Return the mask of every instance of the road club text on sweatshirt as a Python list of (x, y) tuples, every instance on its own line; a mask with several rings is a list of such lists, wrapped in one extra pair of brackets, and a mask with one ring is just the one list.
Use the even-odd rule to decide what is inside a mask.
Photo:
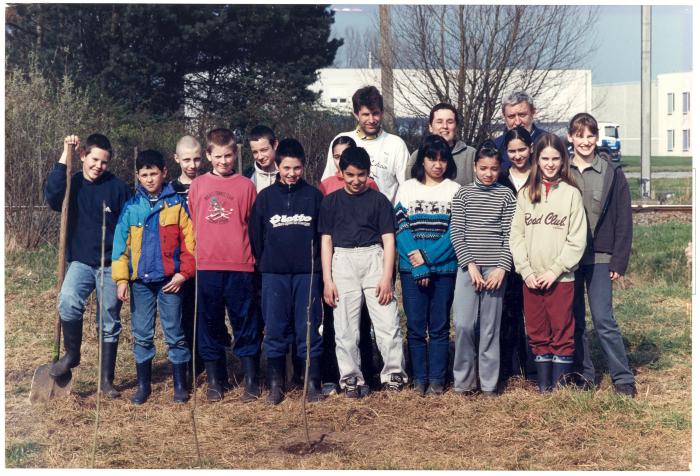
[(540, 274), (550, 270), (558, 277), (558, 281), (573, 281), (575, 271), (586, 247), (587, 227), (586, 217), (580, 190), (566, 183), (561, 181), (552, 185), (548, 193), (542, 184), (541, 201), (535, 204), (530, 201), (528, 187), (524, 187), (518, 194), (516, 208), (511, 227), (510, 238), (510, 246), (516, 271), (525, 279), (532, 273)]

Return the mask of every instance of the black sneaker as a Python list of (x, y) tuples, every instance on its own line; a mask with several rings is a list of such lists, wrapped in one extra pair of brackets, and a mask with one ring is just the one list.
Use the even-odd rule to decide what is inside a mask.
[(614, 387), (616, 393), (634, 398), (637, 393), (636, 387), (634, 383), (629, 384), (615, 384)]
[(395, 374), (391, 374), (389, 382), (384, 383), (383, 388), (389, 391), (397, 392), (401, 390), (404, 384), (401, 374), (393, 373)]
[(357, 383), (357, 377), (348, 377), (345, 381), (345, 396), (348, 398), (359, 399), (361, 396), (360, 387)]

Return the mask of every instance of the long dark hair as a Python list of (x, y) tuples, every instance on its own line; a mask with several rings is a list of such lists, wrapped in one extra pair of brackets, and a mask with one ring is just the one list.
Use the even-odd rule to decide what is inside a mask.
[(540, 155), (545, 148), (550, 147), (554, 148), (560, 155), (562, 159), (562, 164), (560, 172), (560, 177), (562, 181), (578, 189), (577, 185), (570, 173), (570, 160), (567, 149), (563, 140), (557, 135), (550, 133), (545, 133), (537, 139), (534, 145), (533, 152), (531, 156), (531, 164), (533, 164), (526, 186), (531, 203), (539, 203), (541, 200), (542, 173), (538, 163)]
[(447, 162), (447, 166), (443, 178), (455, 179), (457, 168), (453, 158), (450, 146), (444, 138), (438, 135), (430, 134), (425, 137), (416, 154), (416, 160), (411, 169), (411, 177), (423, 183), (425, 182), (425, 170), (423, 165), (425, 157), (436, 159), (441, 158)]

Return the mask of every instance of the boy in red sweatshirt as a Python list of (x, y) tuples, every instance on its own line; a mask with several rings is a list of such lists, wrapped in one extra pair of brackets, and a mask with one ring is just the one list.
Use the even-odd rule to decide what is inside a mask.
[(213, 168), (212, 172), (200, 176), (193, 180), (189, 194), (189, 205), (195, 231), (198, 290), (197, 345), (204, 362), (208, 381), (207, 400), (212, 401), (222, 400), (224, 384), (227, 380), (225, 352), (231, 341), (225, 323), (225, 310), (227, 310), (234, 335), (233, 353), (241, 360), (245, 376), (244, 401), (256, 400), (260, 393), (257, 377), (260, 349), (260, 324), (252, 305), (254, 260), (248, 234), (248, 226), (251, 210), (256, 197), (255, 186), (251, 181), (233, 170), (237, 150), (233, 133), (228, 129), (221, 128), (210, 131), (207, 135), (206, 155)]

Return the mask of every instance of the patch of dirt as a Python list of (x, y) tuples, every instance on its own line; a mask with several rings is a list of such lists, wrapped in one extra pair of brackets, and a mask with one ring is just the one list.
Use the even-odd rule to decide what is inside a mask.
[(675, 221), (686, 224), (687, 223), (692, 223), (692, 213), (673, 211), (668, 212), (639, 212), (633, 214), (633, 221), (634, 225), (650, 225)]

